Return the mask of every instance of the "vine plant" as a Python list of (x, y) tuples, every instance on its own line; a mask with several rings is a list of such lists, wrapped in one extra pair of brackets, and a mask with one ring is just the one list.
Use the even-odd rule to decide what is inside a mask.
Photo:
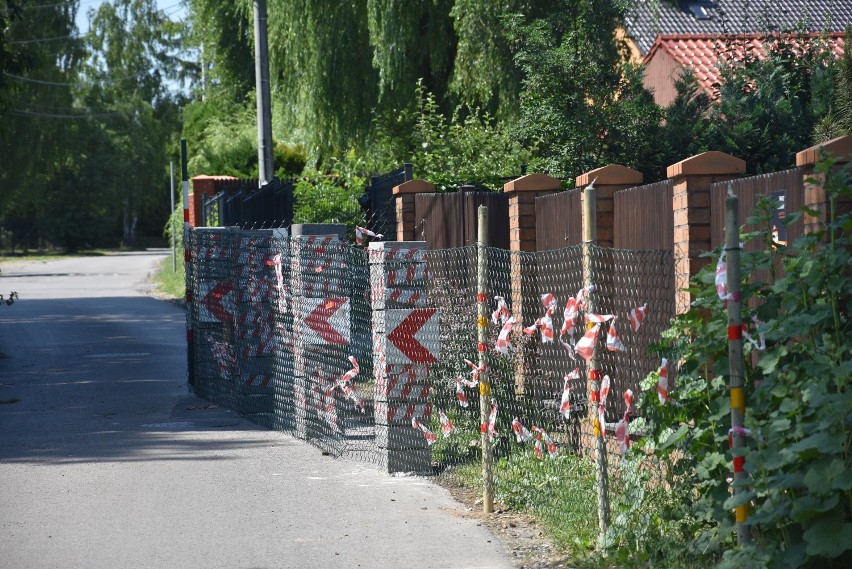
[[(697, 296), (690, 311), (677, 317), (654, 350), (678, 365), (672, 399), (662, 405), (656, 393), (657, 374), (648, 376), (638, 406), (642, 419), (633, 423), (644, 435), (623, 466), (636, 474), (614, 506), (616, 517), (607, 542), (620, 555), (654, 562), (690, 558), (727, 567), (848, 567), (852, 562), (852, 345), (848, 310), (852, 301), (851, 214), (838, 206), (852, 197), (849, 166), (842, 168), (830, 158), (818, 164), (815, 175), (826, 190), (828, 219), (821, 232), (804, 235), (789, 246), (774, 242), (768, 229), (741, 236), (746, 240), (763, 239), (764, 250), (742, 254), (743, 321), (750, 323), (752, 335), (765, 334), (766, 350), (745, 346), (748, 444), (744, 452), (748, 478), (746, 492), (731, 496), (732, 456), (728, 441), (730, 406), (728, 390), (727, 317), (724, 305), (714, 291), (713, 263), (699, 274), (691, 290)], [(751, 511), (747, 524), (753, 537), (750, 545), (738, 546), (734, 538), (733, 508), (748, 501)], [(764, 202), (750, 223), (767, 227), (771, 204)], [(647, 469), (648, 461), (658, 461), (659, 469)], [(789, 215), (788, 224), (804, 214)]]

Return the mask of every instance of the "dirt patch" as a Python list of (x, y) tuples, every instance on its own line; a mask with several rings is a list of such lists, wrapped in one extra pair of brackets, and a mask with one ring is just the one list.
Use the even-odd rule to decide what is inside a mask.
[(455, 499), (466, 506), (466, 510), (460, 513), (462, 517), (478, 520), (502, 540), (508, 550), (514, 565), (520, 569), (570, 569), (574, 566), (568, 564), (568, 556), (558, 548), (543, 527), (531, 515), (508, 509), (497, 503), (494, 504), (495, 513), (489, 514), (482, 513), (482, 497), (478, 492), (472, 489), (444, 482), (443, 485)]

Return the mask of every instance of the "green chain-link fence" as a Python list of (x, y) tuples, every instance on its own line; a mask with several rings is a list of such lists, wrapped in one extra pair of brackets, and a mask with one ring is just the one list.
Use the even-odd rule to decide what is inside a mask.
[[(643, 456), (623, 460), (623, 454), (638, 426), (629, 397), (639, 398), (640, 382), (661, 364), (647, 349), (667, 326), (676, 308), (673, 252), (613, 250), (580, 246), (538, 253), (515, 253), (486, 247), (487, 281), (483, 297), (489, 304), (488, 343), (482, 347), (477, 340), (477, 247), (426, 251), (421, 243), (372, 243), (367, 248), (348, 245), (338, 235), (289, 237), (279, 230), (192, 229), (190, 238), (191, 276), (192, 376), (196, 393), (268, 427), (288, 431), (331, 454), (373, 463), (390, 472), (412, 472), (442, 477), (446, 483), (482, 488), (482, 430), (491, 435), (495, 497), (502, 505), (532, 509), (561, 540), (590, 545), (598, 538), (601, 517), (616, 524), (641, 523), (640, 481), (659, 476), (651, 459)], [(495, 401), (487, 424), (481, 425), (477, 363), (482, 348)], [(593, 354), (609, 394), (590, 390), (587, 346), (597, 320), (601, 320)], [(605, 468), (603, 482), (595, 473), (600, 464)], [(584, 287), (592, 271), (594, 287)], [(596, 432), (596, 417), (604, 429)]]

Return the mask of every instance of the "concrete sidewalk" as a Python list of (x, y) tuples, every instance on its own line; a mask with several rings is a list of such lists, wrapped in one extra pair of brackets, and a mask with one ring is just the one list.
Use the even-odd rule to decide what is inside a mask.
[(127, 255), (4, 267), (0, 287), (19, 291), (20, 301), (0, 312), (0, 384), (0, 494), (0, 567), (20, 568), (119, 567), (184, 568), (512, 568), (503, 545), (439, 487), (422, 478), (388, 476), (368, 466), (332, 458), (286, 434), (265, 430), (188, 394), (185, 386), (184, 315), (176, 306), (147, 297), (141, 291), (157, 255)]

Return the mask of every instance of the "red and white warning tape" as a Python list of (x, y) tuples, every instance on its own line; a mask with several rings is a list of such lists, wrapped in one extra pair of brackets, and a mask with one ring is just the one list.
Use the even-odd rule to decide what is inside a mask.
[(512, 430), (514, 433), (518, 444), (522, 444), (530, 440), (532, 440), (533, 436), (531, 432), (525, 427), (517, 417), (514, 417), (512, 423)]
[(439, 410), (439, 418), (442, 428), (442, 432), (445, 438), (449, 436), (456, 431), (456, 427), (454, 426), (452, 422), (442, 410)]
[(424, 424), (418, 421), (416, 417), (412, 417), (411, 424), (414, 429), (418, 429), (423, 432), (426, 443), (430, 446), (436, 442), (437, 436)]
[(355, 232), (355, 236), (357, 245), (361, 246), (364, 244), (366, 236), (372, 237), (378, 239), (382, 239), (385, 237), (381, 234), (379, 234), (365, 228), (356, 225)]
[(492, 314), (492, 321), (494, 324), (505, 323), (512, 316), (504, 297), (500, 296), (494, 296), (494, 299), (497, 300), (497, 308)]
[(564, 376), (564, 380), (563, 391), (559, 411), (567, 421), (570, 419), (571, 408), (570, 395), (570, 382), (580, 380), (580, 375), (579, 368), (576, 368)]
[(376, 418), (381, 421), (388, 423), (395, 421), (405, 421), (409, 420), (413, 417), (420, 417), (427, 418), (431, 417), (432, 407), (431, 403), (423, 403), (417, 404), (413, 403), (401, 402), (398, 404), (389, 404), (388, 402), (376, 401), (375, 408)]
[(666, 358), (662, 358), (662, 362), (658, 371), (659, 377), (657, 388), (658, 396), (661, 404), (665, 405), (668, 399), (669, 386), (668, 379), (669, 363)]
[(552, 458), (556, 457), (558, 453), (558, 447), (549, 435), (542, 429), (534, 425), (533, 424), (532, 429), (535, 434), (536, 439), (534, 448), (537, 458), (541, 459), (543, 458), (542, 443), (546, 446), (549, 456)]
[(495, 345), (495, 351), (504, 355), (510, 355), (512, 348), (510, 337), (510, 335), (515, 324), (515, 320), (513, 316), (510, 316), (504, 323), (498, 335)]
[(634, 331), (638, 331), (639, 328), (647, 313), (648, 304), (646, 302), (644, 305), (632, 308), (629, 313), (628, 318), (630, 322), (631, 326)]
[(626, 351), (626, 347), (620, 339), (616, 330), (615, 325), (618, 317), (614, 317), (610, 323), (607, 334), (606, 346), (608, 351), (618, 351), (622, 352)]

